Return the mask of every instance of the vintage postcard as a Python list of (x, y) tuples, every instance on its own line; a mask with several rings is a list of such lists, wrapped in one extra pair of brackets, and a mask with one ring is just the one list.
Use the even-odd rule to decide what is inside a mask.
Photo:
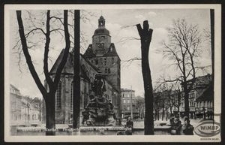
[(221, 136), (221, 9), (221, 5), (206, 4), (198, 5), (93, 5), (6, 5), (4, 18), (5, 27), (4, 31), (5, 81), (5, 94), (4, 99), (5, 115), (5, 142), (11, 142), (153, 142), (221, 142)]

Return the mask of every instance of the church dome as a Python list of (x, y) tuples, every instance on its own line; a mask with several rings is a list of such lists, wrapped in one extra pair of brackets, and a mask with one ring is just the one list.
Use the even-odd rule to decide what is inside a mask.
[(98, 28), (95, 30), (94, 35), (110, 35), (109, 31), (105, 28), (105, 20), (103, 16), (100, 16), (99, 20), (98, 18)]
[(105, 28), (101, 27), (100, 27), (96, 29), (94, 33), (94, 35), (110, 35), (109, 31)]

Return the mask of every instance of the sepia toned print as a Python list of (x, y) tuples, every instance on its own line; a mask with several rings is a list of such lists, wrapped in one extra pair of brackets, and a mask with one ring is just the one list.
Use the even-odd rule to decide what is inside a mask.
[[(5, 72), (5, 109), (5, 140), (11, 142), (26, 142), (53, 141), (66, 142), (115, 141), (130, 142), (134, 141), (147, 142), (157, 141), (170, 142), (186, 141), (191, 142), (220, 142), (220, 112), (221, 101), (220, 87), (221, 83), (220, 74), (220, 59), (219, 55), (221, 51), (220, 40), (220, 5), (182, 5), (171, 7), (156, 5), (123, 5), (116, 7), (112, 5), (88, 5), (49, 5), (49, 7), (32, 5), (7, 5), (5, 9), (5, 21), (7, 28), (5, 32), (6, 51), (5, 56), (6, 67)], [(44, 140), (38, 140), (38, 136), (42, 136)], [(89, 137), (95, 136), (94, 140)]]

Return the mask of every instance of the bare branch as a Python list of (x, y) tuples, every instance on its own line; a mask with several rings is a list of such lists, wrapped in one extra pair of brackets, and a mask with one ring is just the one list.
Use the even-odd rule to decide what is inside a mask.
[(39, 28), (35, 27), (37, 28), (35, 28), (31, 30), (25, 35), (27, 39), (27, 36), (28, 38), (31, 33), (34, 34), (34, 31), (39, 31), (37, 30), (41, 31), (45, 36), (46, 34), (43, 29)]
[(68, 10), (64, 10), (64, 28), (65, 44), (66, 44), (65, 49), (63, 52), (63, 57), (57, 69), (54, 81), (55, 86), (54, 86), (55, 88), (53, 89), (56, 89), (59, 81), (60, 80), (60, 76), (66, 62), (67, 62), (67, 58), (69, 53), (70, 45), (70, 36), (68, 28)]
[(47, 93), (42, 83), (41, 82), (39, 77), (38, 76), (34, 66), (32, 62), (31, 57), (28, 50), (26, 39), (24, 32), (23, 22), (21, 16), (21, 11), (16, 11), (18, 24), (19, 26), (19, 32), (21, 40), (23, 52), (24, 52), (24, 55), (26, 59), (27, 64), (33, 78), (39, 89), (43, 95), (44, 96), (46, 96), (46, 92)]
[(50, 10), (47, 11), (46, 27), (46, 41), (45, 45), (44, 58), (44, 72), (46, 80), (49, 85), (50, 88), (53, 84), (53, 82), (49, 74), (48, 65), (48, 55), (49, 51), (50, 39)]
[(61, 31), (65, 31), (63, 29), (57, 28), (55, 29), (53, 29), (49, 32), (52, 33), (50, 32)]

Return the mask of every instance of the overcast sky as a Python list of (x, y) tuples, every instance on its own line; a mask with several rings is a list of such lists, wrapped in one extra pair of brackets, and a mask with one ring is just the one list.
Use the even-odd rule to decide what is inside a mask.
[[(82, 11), (80, 12), (90, 19), (85, 21), (81, 20), (81, 27), (82, 35), (85, 39), (86, 43), (81, 44), (84, 48), (81, 49), (82, 54), (90, 43), (92, 43), (92, 38), (94, 31), (98, 26), (98, 19), (102, 14), (106, 21), (106, 27), (110, 32), (111, 38), (122, 61), (121, 64), (121, 88), (131, 88), (135, 90), (135, 94), (138, 95), (143, 96), (143, 83), (141, 71), (140, 61), (135, 61), (130, 64), (124, 61), (132, 58), (141, 56), (140, 45), (140, 40), (128, 40), (131, 38), (139, 38), (139, 36), (135, 25), (144, 21), (142, 20), (148, 20), (151, 28), (153, 29), (153, 34), (150, 49), (149, 58), (153, 83), (162, 75), (169, 76), (174, 76), (178, 71), (168, 67), (169, 62), (163, 58), (163, 55), (155, 52), (161, 48), (160, 42), (167, 39), (167, 32), (166, 28), (172, 26), (172, 20), (180, 18), (181, 19), (185, 18), (189, 24), (198, 25), (201, 32), (204, 29), (210, 30), (209, 9), (178, 9), (162, 10), (151, 9), (137, 10), (94, 10)], [(22, 72), (19, 71), (18, 58), (19, 60), (18, 53), (15, 53), (17, 49), (12, 49), (18, 38), (18, 25), (16, 19), (16, 15), (15, 11), (11, 11), (10, 16), (10, 45), (11, 49), (10, 54), (10, 83), (19, 88), (22, 94), (32, 97), (42, 97), (34, 82), (30, 74), (24, 59), (20, 67)], [(51, 48), (50, 55), (53, 61), (53, 62), (50, 62), (50, 68), (64, 46), (64, 41), (57, 36), (51, 40)], [(42, 72), (43, 48), (41, 49), (37, 49), (30, 51), (38, 72), (42, 81), (44, 80), (44, 76)], [(211, 57), (209, 43), (205, 42), (202, 46), (203, 51), (202, 56), (199, 60), (200, 66), (211, 65)], [(201, 72), (198, 72), (198, 75), (205, 75)], [(24, 13), (23, 18), (28, 18)], [(95, 16), (88, 15), (89, 12)], [(210, 69), (207, 73), (211, 73)]]

